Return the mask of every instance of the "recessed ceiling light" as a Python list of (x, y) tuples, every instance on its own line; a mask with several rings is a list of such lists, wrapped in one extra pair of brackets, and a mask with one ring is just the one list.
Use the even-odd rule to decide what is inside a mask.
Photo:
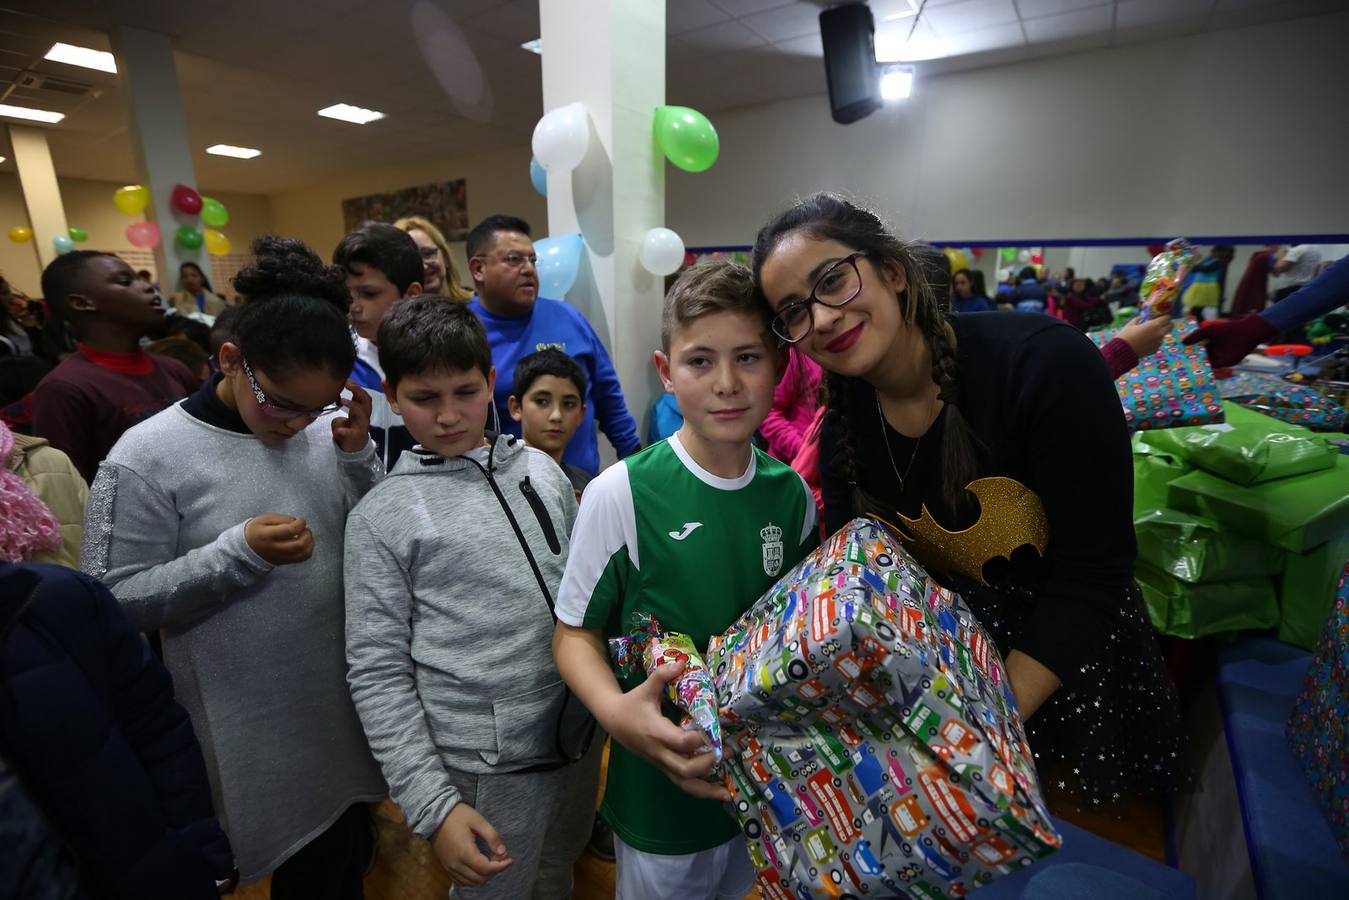
[(205, 152), (209, 154), (231, 157), (241, 159), (250, 159), (261, 155), (261, 151), (257, 149), (223, 144), (219, 144), (206, 148)]
[(338, 103), (318, 111), (318, 115), (362, 125), (385, 118), (384, 113), (343, 103)]
[(892, 101), (906, 99), (911, 96), (913, 83), (914, 73), (913, 67), (888, 65), (881, 68), (880, 87), (882, 99), (886, 101)]
[(540, 37), (521, 44), (521, 48), (538, 55), (542, 55), (542, 42)]
[(0, 163), (2, 163), (6, 161), (6, 157), (0, 156)]
[(16, 118), (54, 124), (59, 122), (65, 118), (65, 114), (53, 111), (0, 104), (0, 117)]
[(117, 70), (114, 55), (110, 52), (57, 42), (49, 50), (45, 56), (47, 60), (88, 68), (115, 74)]

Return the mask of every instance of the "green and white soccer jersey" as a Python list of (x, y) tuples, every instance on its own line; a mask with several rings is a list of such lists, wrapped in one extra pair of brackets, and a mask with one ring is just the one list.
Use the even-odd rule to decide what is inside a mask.
[[(719, 478), (698, 466), (675, 435), (607, 469), (587, 487), (572, 536), (570, 555), (555, 609), (560, 620), (570, 625), (598, 630), (607, 638), (626, 632), (634, 610), (652, 613), (668, 630), (687, 633), (699, 648), (724, 630), (818, 543), (816, 506), (806, 484), (793, 469), (756, 449), (745, 475), (735, 479)], [(737, 825), (716, 801), (695, 799), (677, 788), (662, 772), (615, 743), (612, 747), (603, 810), (606, 820), (629, 846), (651, 853), (687, 854), (719, 845), (737, 833)], [(621, 682), (626, 691), (642, 681), (640, 676)]]

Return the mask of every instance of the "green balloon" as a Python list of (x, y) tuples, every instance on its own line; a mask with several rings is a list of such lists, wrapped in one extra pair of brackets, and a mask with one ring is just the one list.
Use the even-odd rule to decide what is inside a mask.
[(1005, 247), (1000, 249), (1001, 260), (1005, 263), (1012, 263), (1016, 257), (1016, 252), (1015, 248)]
[(70, 226), (68, 232), (70, 239), (76, 242), (85, 242), (88, 238), (88, 234), (86, 230), (75, 226)]
[(189, 225), (185, 225), (178, 228), (176, 234), (176, 241), (179, 246), (185, 249), (197, 249), (202, 246), (204, 239), (203, 235), (201, 231)]
[(225, 226), (229, 220), (229, 214), (224, 204), (214, 198), (202, 197), (202, 207), (200, 213), (201, 220), (206, 225), (217, 228)]
[(678, 167), (688, 172), (701, 172), (712, 166), (719, 155), (719, 140), (716, 130), (706, 116), (694, 109), (680, 106), (662, 106), (657, 109), (655, 119), (655, 136), (658, 144), (669, 160)]

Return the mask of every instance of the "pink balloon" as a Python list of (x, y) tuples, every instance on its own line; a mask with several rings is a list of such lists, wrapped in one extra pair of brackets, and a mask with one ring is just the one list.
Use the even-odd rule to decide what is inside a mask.
[(171, 200), (174, 207), (185, 214), (194, 215), (199, 213), (203, 205), (201, 196), (195, 189), (179, 183), (172, 189)]
[(150, 249), (156, 247), (161, 241), (161, 235), (160, 228), (157, 223), (144, 221), (130, 223), (125, 230), (126, 239), (134, 246), (143, 249)]

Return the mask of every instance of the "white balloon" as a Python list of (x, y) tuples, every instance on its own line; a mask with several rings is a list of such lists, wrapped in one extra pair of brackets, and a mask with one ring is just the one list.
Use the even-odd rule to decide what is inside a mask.
[(1030, 250), (1023, 249), (1018, 252), (1017, 257), (1018, 262), (1023, 263), (1021, 264), (1029, 263), (1031, 256)]
[(644, 235), (638, 258), (645, 269), (658, 276), (664, 276), (674, 273), (682, 265), (685, 255), (684, 243), (677, 233), (667, 228), (659, 227), (650, 230)]
[(548, 112), (540, 119), (534, 130), (531, 144), (534, 156), (545, 169), (551, 171), (568, 171), (575, 168), (585, 156), (589, 145), (589, 123), (585, 106), (578, 101)]

